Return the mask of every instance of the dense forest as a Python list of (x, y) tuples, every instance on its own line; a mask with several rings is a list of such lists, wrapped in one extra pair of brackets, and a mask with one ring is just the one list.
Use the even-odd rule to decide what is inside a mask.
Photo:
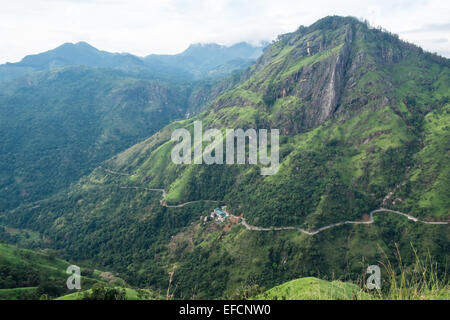
[[(242, 296), (241, 288), (268, 289), (297, 278), (312, 277), (329, 280), (358, 281), (366, 271), (367, 265), (397, 261), (400, 253), (405, 268), (412, 268), (417, 256), (434, 258), (439, 276), (445, 278), (448, 272), (450, 237), (448, 224), (425, 224), (420, 222), (449, 222), (449, 168), (450, 72), (448, 59), (429, 54), (389, 33), (372, 28), (354, 18), (326, 17), (312, 25), (281, 36), (269, 46), (253, 65), (223, 82), (211, 83), (197, 91), (204, 102), (194, 116), (172, 121), (168, 112), (163, 112), (167, 118), (158, 118), (160, 130), (154, 127), (148, 138), (124, 150), (113, 149), (69, 186), (41, 200), (24, 204), (0, 214), (0, 225), (6, 226), (0, 237), (8, 241), (12, 240), (11, 227), (31, 236), (15, 236), (14, 243), (35, 248), (52, 248), (63, 258), (81, 261), (119, 273), (128, 284), (158, 292), (166, 290), (170, 281), (169, 295), (175, 298), (230, 298)], [(170, 158), (173, 142), (170, 138), (174, 129), (183, 128), (192, 131), (195, 120), (201, 120), (204, 128), (280, 129), (280, 167), (275, 175), (261, 176), (260, 165), (175, 165)], [(208, 217), (213, 209), (224, 205), (234, 215), (257, 227), (292, 227), (310, 230), (345, 221), (364, 221), (374, 209), (384, 208), (406, 213), (420, 220), (415, 222), (404, 216), (384, 213), (375, 216), (372, 224), (345, 224), (311, 235), (294, 230), (247, 230), (243, 224), (230, 219), (220, 223)], [(160, 87), (152, 102), (158, 115), (159, 103), (177, 106), (180, 90)], [(125, 89), (110, 89), (119, 111), (124, 105), (115, 101), (117, 92), (132, 92), (132, 96), (147, 106), (150, 92), (143, 90), (140, 81)], [(122, 120), (131, 115), (134, 106), (140, 120), (141, 105), (137, 102), (129, 105), (120, 115)], [(102, 127), (96, 124), (91, 128), (96, 132)], [(104, 137), (104, 133), (88, 137)]]

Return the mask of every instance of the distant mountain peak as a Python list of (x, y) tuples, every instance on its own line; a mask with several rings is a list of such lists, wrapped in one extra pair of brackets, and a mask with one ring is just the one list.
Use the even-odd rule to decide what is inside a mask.
[(80, 46), (94, 48), (93, 46), (92, 46), (88, 43), (84, 41), (80, 41), (76, 43), (75, 44), (75, 45)]
[(253, 45), (248, 42), (243, 41), (230, 45), (223, 45), (215, 43), (196, 43), (190, 44), (188, 48), (180, 54), (188, 54), (192, 52), (196, 52), (198, 50), (226, 50), (241, 49), (243, 48), (253, 50), (256, 48), (259, 48), (265, 46), (267, 42), (262, 42), (261, 45)]
[[(88, 43), (84, 41), (74, 43), (72, 42), (66, 42), (59, 46), (55, 48), (41, 53), (36, 55), (40, 55), (48, 53), (52, 53), (57, 52), (63, 50), (84, 50), (95, 51), (97, 52), (101, 50), (99, 50)], [(32, 56), (37, 56), (35, 55), (29, 55)]]

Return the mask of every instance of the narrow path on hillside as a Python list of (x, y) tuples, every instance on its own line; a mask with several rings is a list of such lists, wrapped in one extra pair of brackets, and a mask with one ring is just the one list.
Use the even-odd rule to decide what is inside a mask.
[[(239, 219), (241, 224), (248, 230), (253, 231), (273, 231), (292, 230), (296, 230), (309, 235), (314, 235), (325, 230), (347, 224), (371, 224), (375, 222), (374, 218), (374, 214), (383, 212), (388, 213), (392, 213), (406, 217), (407, 219), (425, 224), (436, 225), (444, 225), (449, 224), (449, 221), (438, 222), (426, 221), (421, 220), (406, 213), (381, 207), (370, 212), (369, 215), (369, 220), (365, 221), (348, 221), (340, 222), (324, 226), (315, 230), (309, 231), (299, 227), (294, 226), (278, 227), (260, 227), (251, 225), (246, 222), (245, 218), (229, 214), (232, 217)], [(193, 203), (204, 202), (213, 202), (217, 203), (222, 201), (214, 200), (199, 200), (191, 201), (175, 205), (168, 205), (164, 199), (167, 194), (164, 188), (152, 188), (119, 186), (119, 188), (126, 189), (139, 189), (151, 191), (157, 191), (162, 192), (162, 198), (159, 203), (163, 206), (171, 208), (179, 208)], [(121, 175), (127, 175), (129, 174), (120, 173), (105, 169), (106, 172)]]
[(195, 200), (175, 205), (168, 205), (164, 199), (167, 193), (166, 193), (165, 189), (155, 188), (135, 187), (119, 186), (119, 188), (124, 189), (140, 189), (150, 191), (158, 191), (162, 192), (162, 198), (160, 201), (161, 205), (165, 207), (172, 208), (176, 208), (183, 207), (190, 204), (201, 202), (214, 202), (216, 203), (221, 201), (215, 200)]
[(297, 227), (290, 227), (292, 226), (284, 227), (272, 227), (266, 228), (249, 225), (245, 220), (245, 218), (240, 218), (242, 224), (246, 229), (254, 231), (269, 231), (292, 230), (297, 230), (301, 232), (309, 235), (313, 235), (317, 234), (322, 231), (339, 226), (347, 224), (371, 224), (375, 222), (373, 215), (376, 213), (386, 212), (389, 213), (393, 213), (407, 217), (409, 220), (426, 224), (440, 225), (444, 225), (450, 222), (435, 222), (423, 221), (416, 218), (408, 214), (394, 210), (384, 208), (380, 208), (374, 210), (370, 212), (370, 219), (367, 221), (346, 221), (327, 225), (312, 231), (310, 231)]

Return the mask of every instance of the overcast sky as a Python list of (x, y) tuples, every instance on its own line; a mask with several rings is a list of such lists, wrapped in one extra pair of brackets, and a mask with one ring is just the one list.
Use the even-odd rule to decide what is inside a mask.
[(378, 0), (374, 1), (278, 0), (165, 0), (0, 0), (0, 63), (18, 61), (26, 55), (48, 50), (67, 42), (85, 41), (100, 49), (113, 52), (127, 52), (142, 56), (152, 53), (166, 53), (171, 54), (181, 52), (191, 43), (206, 42), (214, 42), (227, 45), (242, 41), (257, 43), (262, 40), (272, 40), (279, 34), (293, 31), (301, 25), (309, 25), (318, 19), (328, 15), (348, 15), (367, 19), (372, 25), (381, 26), (392, 32), (399, 34), (401, 38), (422, 46), (426, 50), (450, 57), (450, 0)]

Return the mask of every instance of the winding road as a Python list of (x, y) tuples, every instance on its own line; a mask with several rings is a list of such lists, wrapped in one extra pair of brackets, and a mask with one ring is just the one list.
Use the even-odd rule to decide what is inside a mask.
[(166, 193), (165, 189), (153, 188), (138, 187), (134, 186), (133, 187), (119, 186), (119, 188), (124, 189), (140, 189), (150, 191), (158, 191), (162, 192), (162, 198), (160, 201), (161, 205), (165, 207), (172, 208), (176, 208), (183, 207), (190, 204), (194, 203), (203, 202), (212, 202), (217, 203), (221, 201), (216, 200), (196, 200), (183, 203), (176, 205), (167, 205), (164, 199), (167, 193)]
[(370, 219), (367, 221), (346, 221), (327, 225), (312, 231), (310, 231), (297, 227), (275, 227), (265, 228), (249, 225), (245, 220), (245, 218), (241, 218), (241, 222), (243, 226), (249, 230), (256, 231), (269, 231), (292, 230), (297, 230), (303, 233), (310, 235), (314, 235), (325, 230), (339, 226), (347, 224), (371, 224), (375, 222), (373, 216), (375, 213), (386, 212), (393, 213), (407, 217), (409, 220), (426, 224), (441, 225), (447, 224), (450, 222), (435, 222), (423, 221), (416, 218), (408, 214), (394, 210), (384, 208), (380, 208), (370, 212)]
[[(374, 214), (384, 212), (397, 214), (403, 216), (412, 221), (432, 225), (444, 225), (449, 224), (449, 221), (438, 222), (426, 221), (421, 220), (406, 213), (381, 207), (372, 211), (369, 213), (370, 219), (366, 221), (345, 221), (332, 224), (321, 227), (315, 230), (309, 231), (296, 226), (278, 227), (260, 227), (251, 225), (246, 222), (245, 218), (229, 214), (232, 217), (239, 219), (241, 223), (247, 230), (254, 231), (273, 231), (292, 230), (296, 230), (308, 235), (315, 235), (325, 230), (347, 224), (370, 224), (374, 223)], [(121, 189), (139, 189), (151, 191), (157, 191), (162, 192), (162, 198), (160, 201), (161, 205), (170, 208), (179, 208), (193, 203), (204, 202), (213, 202), (218, 203), (218, 200), (199, 200), (191, 201), (175, 205), (167, 205), (164, 199), (167, 194), (165, 189), (159, 188), (132, 187), (120, 186)], [(128, 175), (130, 174), (121, 173), (105, 169), (105, 171), (112, 174), (124, 175)]]

